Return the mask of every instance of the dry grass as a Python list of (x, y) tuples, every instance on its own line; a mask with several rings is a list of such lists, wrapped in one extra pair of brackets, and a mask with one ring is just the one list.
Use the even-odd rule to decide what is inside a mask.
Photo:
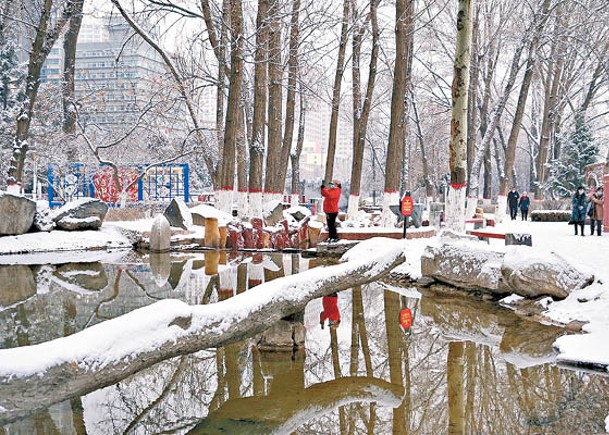
[(167, 205), (168, 204), (150, 203), (139, 203), (121, 207), (110, 207), (104, 221), (134, 221), (149, 218), (159, 212), (163, 212)]

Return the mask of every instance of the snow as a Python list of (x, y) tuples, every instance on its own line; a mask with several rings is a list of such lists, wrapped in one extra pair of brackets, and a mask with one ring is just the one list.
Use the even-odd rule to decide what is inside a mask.
[(206, 218), (213, 217), (217, 218), (219, 225), (223, 226), (232, 221), (235, 218), (230, 214), (222, 211), (214, 207), (205, 204), (201, 204), (189, 209), (191, 211), (189, 212), (198, 214)]

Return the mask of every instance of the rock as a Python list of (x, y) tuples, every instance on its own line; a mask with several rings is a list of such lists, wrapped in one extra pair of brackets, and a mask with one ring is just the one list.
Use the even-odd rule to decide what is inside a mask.
[(263, 206), (263, 214), (264, 224), (267, 226), (273, 226), (280, 222), (280, 221), (284, 219), (283, 214), (283, 205), (279, 200), (275, 200), (267, 202)]
[(522, 233), (506, 233), (505, 245), (521, 245), (532, 246), (532, 237), (530, 234)]
[(2, 265), (0, 268), (0, 306), (6, 307), (14, 304), (18, 302), (23, 301), (36, 294), (37, 288), (35, 277), (33, 272), (28, 266), (22, 265)]
[(105, 202), (95, 198), (83, 198), (66, 204), (53, 213), (53, 219), (58, 229), (66, 230), (70, 231), (75, 230), (96, 230), (100, 228), (108, 210), (108, 206)]
[(168, 221), (170, 226), (177, 227), (188, 230), (193, 224), (193, 218), (190, 211), (185, 203), (182, 199), (173, 198), (169, 205), (165, 210), (163, 214)]
[(166, 218), (162, 214), (158, 214), (155, 218), (152, 225), (150, 236), (150, 251), (155, 252), (168, 252), (170, 249), (170, 242), (171, 232), (169, 223)]
[(50, 232), (55, 228), (55, 224), (52, 213), (48, 206), (48, 201), (37, 201), (36, 204), (36, 210), (32, 227), (30, 231)]
[(189, 209), (190, 214), (191, 212), (193, 224), (203, 226), (205, 225), (205, 219), (209, 217), (213, 217), (217, 218), (220, 225), (224, 225), (234, 220), (233, 216), (214, 207), (203, 204), (194, 207)]
[(55, 278), (68, 285), (65, 287), (73, 290), (98, 291), (104, 289), (108, 284), (108, 279), (102, 264), (97, 261), (92, 263), (70, 263), (59, 266), (53, 274)]
[(510, 292), (501, 282), (501, 265), (503, 253), (489, 250), (481, 250), (467, 246), (445, 244), (439, 247), (427, 246), (421, 258), (421, 271), (423, 276), (431, 277), (437, 280), (460, 288), (488, 290), (497, 294), (504, 294)]
[[(532, 256), (530, 248), (516, 248), (509, 250), (505, 255), (501, 271), (505, 283), (509, 286), (513, 293), (530, 298), (547, 295), (560, 299), (566, 298), (570, 292), (584, 287), (592, 283), (594, 279), (592, 275), (580, 272), (569, 263), (554, 253), (547, 254), (541, 253)], [(527, 255), (522, 254), (522, 249), (527, 249)]]
[(32, 226), (36, 209), (36, 203), (33, 201), (24, 197), (3, 192), (0, 196), (0, 236), (5, 235), (18, 235), (26, 233)]
[(169, 252), (151, 252), (149, 258), (151, 270), (151, 273), (156, 284), (159, 288), (164, 286), (168, 281), (171, 275), (171, 256)]

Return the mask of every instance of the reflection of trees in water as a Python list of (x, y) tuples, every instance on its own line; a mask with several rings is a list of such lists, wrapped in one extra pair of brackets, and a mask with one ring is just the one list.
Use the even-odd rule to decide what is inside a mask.
[[(609, 378), (557, 369), (553, 364), (541, 364), (549, 351), (542, 346), (552, 342), (557, 331), (531, 322), (520, 322), (513, 314), (502, 312), (481, 302), (447, 297), (425, 297), (419, 302), (373, 284), (339, 293), (342, 324), (336, 329), (320, 330), (317, 321), (307, 333), (306, 353), (260, 351), (256, 346), (257, 338), (227, 345), (214, 351), (204, 351), (162, 362), (115, 385), (69, 402), (72, 413), (72, 426), (77, 434), (84, 433), (83, 407), (96, 421), (88, 433), (155, 433), (187, 430), (206, 417), (222, 422), (230, 420), (240, 405), (288, 407), (283, 415), (270, 416), (263, 412), (259, 413), (260, 424), (276, 425), (299, 407), (298, 397), (326, 404), (334, 400), (340, 403), (301, 425), (296, 433), (390, 434), (472, 433), (601, 433), (609, 404)], [(385, 380), (405, 391), (397, 407), (380, 406), (359, 398), (355, 390), (350, 391), (352, 401), (328, 392), (336, 380), (347, 383), (355, 376)], [(60, 433), (49, 411), (10, 425), (29, 433)], [(61, 308), (63, 335), (69, 335), (78, 330), (78, 309), (72, 300), (64, 300)], [(293, 256), (274, 260), (278, 268), (264, 271), (264, 280), (271, 280), (299, 267)], [(225, 298), (217, 275), (198, 290), (204, 302)], [(413, 308), (415, 320), (411, 333), (405, 334), (399, 325), (399, 311), (406, 306)], [(110, 272), (112, 289), (96, 299), (99, 305), (116, 299), (121, 274)], [(247, 264), (235, 268), (235, 289), (239, 294), (248, 288)], [(28, 325), (28, 313), (15, 309), (21, 325)], [(30, 342), (26, 327), (17, 334), (20, 343)], [(519, 359), (537, 364), (527, 367), (512, 364)]]

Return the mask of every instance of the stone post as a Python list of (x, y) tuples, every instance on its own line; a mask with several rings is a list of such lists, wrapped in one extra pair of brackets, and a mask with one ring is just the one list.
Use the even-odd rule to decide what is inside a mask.
[(216, 248), (216, 249), (220, 247), (220, 233), (218, 225), (218, 218), (209, 217), (205, 219), (205, 237), (204, 241), (207, 248)]
[(168, 252), (170, 249), (170, 238), (171, 234), (169, 222), (167, 220), (162, 214), (158, 214), (155, 218), (153, 222), (151, 231), (150, 236), (150, 252)]
[(227, 227), (225, 226), (220, 226), (219, 229), (219, 248), (224, 249), (226, 248), (227, 234)]

